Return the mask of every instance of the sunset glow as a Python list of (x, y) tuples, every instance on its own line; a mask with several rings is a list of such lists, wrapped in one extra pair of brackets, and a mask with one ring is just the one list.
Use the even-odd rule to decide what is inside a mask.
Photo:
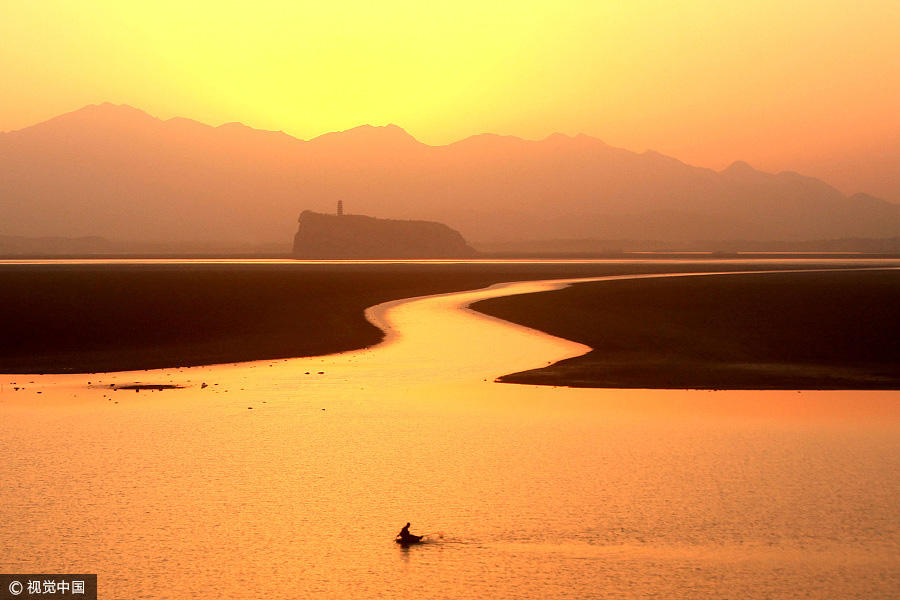
[(0, 597), (152, 598), (521, 600), (590, 598), (896, 600), (900, 592), (900, 0), (770, 0), (0, 0), (0, 549)]
[(131, 103), (159, 117), (183, 116), (214, 124), (238, 120), (256, 128), (283, 130), (302, 139), (363, 124), (397, 123), (426, 144), (445, 144), (476, 133), (493, 132), (537, 139), (556, 131), (594, 135), (614, 145), (637, 150), (651, 148), (695, 164), (720, 168), (740, 157), (764, 168), (785, 168), (849, 149), (873, 147), (896, 139), (900, 125), (900, 38), (900, 5), (886, 0), (774, 2), (579, 1), (559, 4), (544, 1), (364, 2), (176, 2), (172, 0), (71, 2), (11, 0), (0, 5), (0, 80), (0, 131), (16, 130), (92, 102)]

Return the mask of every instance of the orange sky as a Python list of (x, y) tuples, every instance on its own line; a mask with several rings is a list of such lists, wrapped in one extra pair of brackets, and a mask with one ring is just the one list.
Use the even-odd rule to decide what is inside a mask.
[(556, 131), (594, 135), (613, 145), (639, 151), (651, 148), (693, 164), (720, 168), (739, 158), (769, 170), (815, 165), (852, 152), (896, 144), (900, 137), (900, 6), (896, 0), (731, 0), (581, 0), (572, 2), (471, 0), (428, 2), (416, 0), (302, 2), (284, 1), (185, 0), (2, 0), (0, 14), (0, 131), (15, 130), (93, 102), (129, 103), (160, 117), (185, 116), (215, 125), (232, 120), (305, 138), (366, 123), (397, 123), (425, 143), (442, 144), (485, 131), (537, 139)]

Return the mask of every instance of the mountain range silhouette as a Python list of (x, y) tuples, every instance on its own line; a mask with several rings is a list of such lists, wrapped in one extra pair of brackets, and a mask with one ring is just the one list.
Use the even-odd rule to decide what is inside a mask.
[(804, 240), (854, 237), (885, 238), (900, 235), (900, 206), (863, 193), (847, 196), (823, 181), (791, 172), (764, 173), (739, 160), (721, 172), (693, 166), (652, 151), (638, 153), (610, 146), (592, 136), (555, 134), (538, 142), (492, 134), (476, 135), (441, 147), (423, 144), (396, 125), (377, 127), (366, 125), (304, 141), (280, 132), (257, 130), (235, 122), (215, 127), (184, 118), (158, 119), (132, 106), (107, 104), (91, 105), (21, 130), (0, 134), (0, 235), (37, 236), (100, 236), (141, 241), (224, 240), (254, 243), (282, 241), (289, 248), (300, 211), (331, 212), (339, 199), (353, 212), (387, 218), (438, 221), (460, 231), (469, 242), (581, 238), (683, 240), (703, 239)]

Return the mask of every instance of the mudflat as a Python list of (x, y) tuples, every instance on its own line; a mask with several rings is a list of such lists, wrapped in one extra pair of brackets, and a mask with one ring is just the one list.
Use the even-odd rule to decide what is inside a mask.
[[(122, 371), (322, 355), (371, 346), (382, 339), (382, 332), (365, 320), (364, 311), (369, 306), (401, 298), (481, 288), (498, 282), (673, 270), (673, 265), (621, 264), (458, 263), (436, 264), (411, 263), (341, 264), (287, 262), (276, 264), (233, 263), (229, 264), (94, 264), (0, 265), (0, 373), (64, 373)], [(709, 268), (698, 264), (688, 268)]]
[[(604, 263), (428, 263), (126, 264), (1, 265), (0, 274), (0, 373), (49, 373), (122, 371), (322, 355), (371, 346), (382, 339), (382, 332), (365, 320), (364, 309), (379, 303), (408, 297), (473, 289), (507, 281), (694, 271), (734, 271), (796, 267), (736, 261), (732, 263), (623, 261)], [(630, 307), (645, 288), (652, 295), (673, 285), (699, 285), (695, 282), (625, 282), (577, 287), (562, 292), (495, 301), (478, 306), (493, 314), (598, 348), (580, 363), (564, 363), (558, 368), (575, 370), (539, 376), (566, 385), (613, 385), (653, 387), (637, 363), (648, 361), (646, 336), (666, 338), (669, 350), (680, 349), (693, 334), (688, 330), (671, 331), (669, 314), (678, 307), (662, 301), (645, 305), (642, 316), (626, 311), (614, 320), (605, 316), (613, 299), (597, 305), (567, 299), (617, 289), (635, 289), (634, 293), (617, 301)], [(645, 339), (631, 350), (619, 349), (620, 371), (640, 373), (620, 381), (600, 375), (598, 358), (608, 365), (608, 349), (597, 342), (608, 339), (609, 328), (620, 339)], [(721, 328), (723, 339), (729, 336), (730, 311), (745, 311), (735, 319), (751, 326), (746, 307), (728, 305), (716, 286), (691, 292), (696, 298), (705, 293), (720, 294), (704, 300), (724, 322), (710, 322), (707, 329)], [(684, 361), (669, 371), (697, 370), (712, 363), (681, 352)], [(842, 310), (870, 315), (873, 307), (853, 308), (860, 292), (847, 297)], [(683, 380), (658, 377), (658, 387), (683, 387)], [(883, 297), (882, 312), (889, 310), (892, 295)], [(854, 356), (849, 351), (831, 365)], [(762, 322), (762, 328), (782, 327)], [(669, 364), (679, 361), (667, 353)], [(883, 275), (894, 282), (898, 276)]]
[(554, 292), (492, 299), (475, 304), (473, 309), (591, 346), (592, 352), (544, 368), (503, 376), (500, 381), (513, 383), (618, 388), (778, 389), (900, 389), (900, 271), (848, 271), (722, 275), (658, 278), (584, 283)]

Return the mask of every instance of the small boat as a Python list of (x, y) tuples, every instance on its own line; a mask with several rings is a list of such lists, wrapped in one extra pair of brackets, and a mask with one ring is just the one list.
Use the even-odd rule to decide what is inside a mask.
[(417, 544), (422, 543), (423, 536), (413, 535), (411, 534), (407, 536), (399, 536), (399, 535), (395, 538), (395, 542), (402, 545), (406, 545)]

